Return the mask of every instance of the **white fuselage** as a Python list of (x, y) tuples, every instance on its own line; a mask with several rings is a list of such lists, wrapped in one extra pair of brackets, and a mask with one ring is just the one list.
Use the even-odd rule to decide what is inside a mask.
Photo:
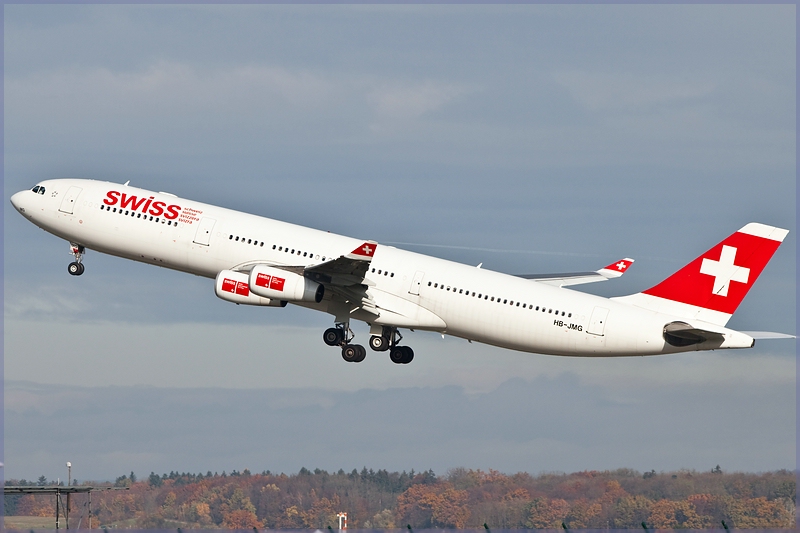
[[(557, 355), (594, 356), (648, 355), (729, 346), (723, 345), (678, 347), (667, 344), (663, 337), (664, 325), (679, 318), (621, 302), (378, 244), (364, 282), (381, 315), (377, 318), (356, 309), (349, 317), (372, 324), (435, 331), (475, 341), (522, 351)], [(68, 241), (107, 254), (212, 278), (223, 270), (231, 270), (258, 263), (306, 267), (346, 254), (364, 241), (202, 203), (117, 184), (91, 180), (63, 179), (40, 182), (46, 194), (23, 191), (11, 198), (14, 206), (34, 224)], [(305, 307), (336, 314), (327, 295), (320, 303), (300, 303)], [(117, 191), (116, 204), (110, 206), (109, 191)], [(741, 342), (729, 329), (733, 348)], [(122, 193), (130, 202), (122, 206)], [(180, 206), (168, 212), (169, 205)], [(66, 206), (70, 194), (75, 198)]]

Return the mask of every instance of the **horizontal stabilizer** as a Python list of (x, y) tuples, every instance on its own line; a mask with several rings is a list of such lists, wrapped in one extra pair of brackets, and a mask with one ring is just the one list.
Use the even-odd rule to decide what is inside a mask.
[(757, 340), (776, 339), (793, 339), (797, 337), (794, 335), (786, 334), (774, 332), (758, 331), (743, 331), (742, 333), (746, 334)]

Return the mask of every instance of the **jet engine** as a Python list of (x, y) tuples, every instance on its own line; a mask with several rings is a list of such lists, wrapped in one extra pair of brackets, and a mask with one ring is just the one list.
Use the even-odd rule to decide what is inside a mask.
[(266, 298), (293, 301), (313, 302), (320, 303), (324, 294), (323, 285), (310, 280), (299, 274), (265, 265), (257, 265), (251, 271), (249, 278), (249, 289), (253, 293)]
[(249, 278), (248, 274), (229, 270), (223, 270), (216, 276), (215, 290), (216, 296), (224, 300), (238, 304), (278, 307), (284, 307), (288, 304), (286, 300), (272, 299), (259, 296), (250, 292), (248, 284)]

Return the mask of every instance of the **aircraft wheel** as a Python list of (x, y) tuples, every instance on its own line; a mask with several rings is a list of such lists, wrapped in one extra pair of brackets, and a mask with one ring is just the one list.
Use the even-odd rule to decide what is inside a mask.
[(402, 364), (406, 364), (410, 363), (413, 359), (414, 358), (414, 354), (413, 350), (409, 347), (405, 346), (407, 347), (402, 347), (402, 350), (405, 352), (405, 356), (403, 362), (402, 360)]
[(390, 358), (393, 363), (398, 364), (403, 364), (406, 357), (404, 347), (396, 346), (390, 350)]
[(366, 350), (362, 346), (358, 345), (353, 345), (349, 344), (342, 347), (342, 358), (347, 362), (360, 362), (366, 354)]
[(85, 267), (81, 263), (73, 262), (68, 265), (68, 271), (71, 275), (75, 276), (79, 276), (84, 273)]
[(354, 345), (358, 348), (359, 354), (358, 358), (353, 362), (362, 362), (366, 357), (367, 352), (366, 348), (360, 345)]
[(381, 352), (389, 349), (389, 343), (388, 339), (382, 336), (375, 335), (370, 338), (369, 343), (371, 349), (375, 351)]
[(343, 334), (342, 330), (335, 328), (329, 328), (324, 332), (323, 337), (324, 342), (329, 346), (336, 346), (341, 344), (343, 339)]

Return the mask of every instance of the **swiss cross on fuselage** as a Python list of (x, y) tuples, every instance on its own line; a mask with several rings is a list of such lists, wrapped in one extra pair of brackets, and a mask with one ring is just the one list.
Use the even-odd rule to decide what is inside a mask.
[(749, 278), (750, 269), (745, 267), (738, 266), (734, 262), (737, 251), (736, 247), (724, 245), (722, 247), (719, 261), (706, 258), (703, 259), (699, 273), (714, 276), (713, 294), (721, 296), (727, 296), (731, 281), (735, 281), (741, 283), (747, 283)]

